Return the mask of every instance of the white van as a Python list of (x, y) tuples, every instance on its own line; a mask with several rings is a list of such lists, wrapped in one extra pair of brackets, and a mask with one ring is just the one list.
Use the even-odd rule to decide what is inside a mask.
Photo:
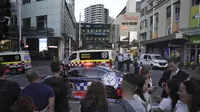
[(113, 50), (79, 50), (81, 51), (76, 51), (72, 52), (72, 54), (63, 62), (66, 64), (70, 66), (81, 66), (86, 63), (96, 63), (100, 65), (106, 65), (111, 67), (111, 66), (113, 67), (115, 60), (116, 55), (117, 55), (115, 51)]
[(6, 72), (8, 73), (17, 74), (15, 73), (20, 73), (24, 72), (24, 70), (32, 67), (31, 62), (31, 60), (30, 55), (28, 51), (23, 51), (19, 52), (1, 52), (0, 55), (0, 64), (4, 64), (6, 67)]
[(161, 55), (157, 54), (142, 54), (140, 57), (140, 65), (146, 64), (151, 66), (151, 67), (166, 68), (168, 66), (167, 62)]

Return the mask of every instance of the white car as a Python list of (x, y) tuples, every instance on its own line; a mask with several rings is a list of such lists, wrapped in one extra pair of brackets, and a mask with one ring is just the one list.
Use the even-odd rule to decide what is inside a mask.
[(142, 54), (140, 57), (140, 65), (144, 65), (142, 64), (150, 65), (153, 69), (154, 67), (161, 68), (167, 68), (168, 65), (167, 62), (161, 55), (157, 54)]

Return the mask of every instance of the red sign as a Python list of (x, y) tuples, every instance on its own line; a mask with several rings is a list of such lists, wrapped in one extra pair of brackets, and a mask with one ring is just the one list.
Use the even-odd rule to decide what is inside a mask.
[(139, 20), (139, 16), (135, 16), (123, 15), (123, 20), (128, 21)]

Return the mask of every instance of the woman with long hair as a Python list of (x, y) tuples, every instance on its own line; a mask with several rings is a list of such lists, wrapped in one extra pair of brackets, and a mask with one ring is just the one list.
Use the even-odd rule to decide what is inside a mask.
[(17, 100), (15, 104), (11, 107), (11, 111), (14, 112), (34, 112), (34, 111), (36, 108), (36, 106), (35, 106), (33, 101), (31, 97), (25, 96), (20, 96)]
[(179, 89), (180, 82), (175, 81), (177, 80), (172, 79), (172, 80), (167, 81), (165, 86), (165, 90), (168, 96), (167, 98), (162, 99), (162, 100), (159, 105), (158, 108), (154, 109), (153, 110), (157, 112), (173, 112), (173, 108), (174, 108), (179, 98), (177, 94), (177, 93)]
[(200, 110), (200, 107), (198, 106), (200, 102), (198, 91), (198, 89), (196, 85), (191, 81), (190, 80), (188, 81), (182, 82), (180, 85), (178, 93), (179, 97), (179, 100), (177, 104), (176, 105), (176, 109), (175, 107), (176, 112), (196, 112)]
[(133, 97), (144, 105), (145, 105), (146, 109), (149, 111), (151, 108), (151, 97), (148, 92), (147, 90), (148, 88), (148, 81), (145, 77), (141, 76), (139, 76), (138, 83), (138, 87), (134, 95), (133, 96)]
[(92, 83), (88, 89), (85, 95), (84, 99), (81, 100), (81, 112), (108, 112), (108, 103), (106, 99), (107, 97), (106, 93), (106, 89), (104, 85), (100, 82), (99, 81), (95, 82), (92, 82)]

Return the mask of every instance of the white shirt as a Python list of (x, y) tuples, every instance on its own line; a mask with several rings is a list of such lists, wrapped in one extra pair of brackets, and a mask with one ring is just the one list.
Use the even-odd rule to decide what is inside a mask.
[(160, 103), (158, 107), (164, 112), (172, 112), (172, 100), (169, 96), (168, 98), (164, 98)]
[(152, 110), (151, 109), (151, 104), (149, 100), (149, 102), (146, 100), (147, 96), (146, 98), (144, 94), (144, 96), (146, 101), (146, 102), (142, 100), (140, 96), (136, 94), (132, 96), (138, 101), (145, 105), (148, 111)]
[(121, 62), (123, 61), (123, 56), (121, 55), (118, 56), (118, 61)]
[(178, 68), (175, 72), (171, 72), (170, 80), (173, 76), (176, 76), (179, 71), (179, 70)]
[(178, 101), (175, 108), (177, 110), (174, 112), (189, 112), (189, 108), (188, 108), (187, 104), (186, 104), (183, 102), (179, 100)]

